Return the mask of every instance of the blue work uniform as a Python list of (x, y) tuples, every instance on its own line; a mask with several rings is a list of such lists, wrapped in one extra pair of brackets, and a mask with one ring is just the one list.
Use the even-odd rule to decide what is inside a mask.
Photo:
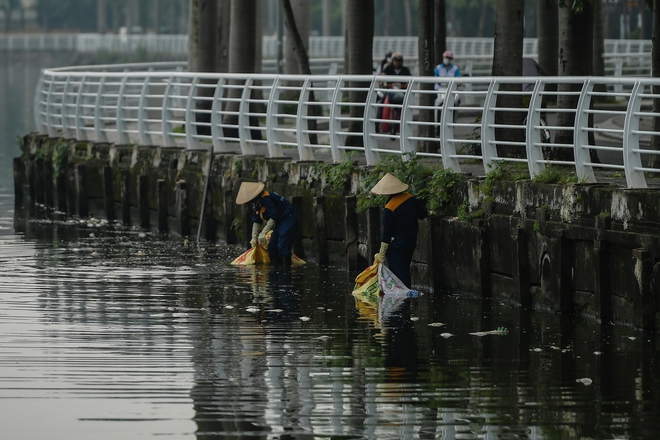
[(274, 192), (263, 191), (260, 196), (261, 205), (258, 211), (254, 211), (252, 219), (254, 223), (262, 224), (273, 218), (275, 222), (268, 245), (268, 253), (271, 258), (283, 257), (291, 259), (293, 243), (298, 225), (298, 215), (290, 202), (284, 197)]
[(410, 269), (413, 253), (416, 247), (417, 237), (419, 228), (417, 219), (424, 219), (429, 215), (425, 206), (409, 193), (403, 192), (390, 197), (384, 209), (382, 218), (383, 230), (381, 241), (389, 244), (386, 255), (388, 268), (407, 286), (411, 288), (411, 278)]

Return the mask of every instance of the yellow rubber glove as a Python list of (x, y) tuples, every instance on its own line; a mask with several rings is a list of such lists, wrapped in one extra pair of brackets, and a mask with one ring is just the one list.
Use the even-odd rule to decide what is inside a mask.
[(258, 241), (258, 239), (259, 233), (261, 229), (261, 225), (257, 223), (253, 223), (252, 232), (252, 237), (250, 243), (252, 247), (255, 247)]
[(258, 239), (259, 243), (265, 245), (267, 240), (266, 239), (267, 233), (271, 230), (272, 230), (275, 224), (275, 223), (274, 219), (269, 219), (264, 228), (262, 229), (260, 234), (258, 235)]
[(385, 263), (386, 259), (386, 253), (389, 246), (389, 244), (384, 242), (381, 242), (380, 250), (378, 254), (377, 255), (377, 259), (381, 264)]

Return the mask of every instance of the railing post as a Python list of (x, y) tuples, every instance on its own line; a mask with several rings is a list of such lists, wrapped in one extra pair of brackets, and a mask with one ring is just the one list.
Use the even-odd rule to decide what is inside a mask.
[(124, 76), (121, 83), (118, 94), (117, 106), (116, 113), (116, 127), (118, 139), (118, 144), (126, 144), (130, 143), (130, 139), (128, 133), (126, 132), (125, 113), (126, 89), (129, 76)]
[(591, 161), (589, 149), (584, 147), (589, 145), (588, 135), (589, 121), (589, 116), (588, 111), (590, 107), (591, 99), (591, 94), (593, 90), (593, 82), (588, 80), (583, 85), (581, 93), (577, 105), (574, 126), (574, 152), (576, 173), (579, 181), (593, 183), (596, 181), (592, 166), (590, 165)]
[[(98, 142), (107, 142), (108, 138), (105, 129), (105, 124), (102, 117), (103, 107), (105, 100), (105, 83), (106, 77), (101, 77), (98, 87), (98, 92), (95, 100), (94, 113), (94, 119), (95, 141)], [(64, 114), (65, 110), (63, 107), (63, 121), (64, 119)]]
[(84, 112), (83, 104), (85, 100), (84, 93), (87, 86), (86, 83), (87, 76), (83, 76), (81, 80), (76, 101), (75, 114), (75, 124), (76, 140), (86, 140), (88, 139), (87, 135), (85, 131), (85, 122), (83, 118), (83, 110)]
[[(283, 155), (281, 144), (279, 144), (280, 138), (277, 129), (279, 126), (278, 114), (280, 105), (278, 103), (280, 96), (280, 86), (281, 80), (279, 76), (274, 79), (267, 106), (266, 127), (266, 137), (268, 149), (270, 157), (282, 157)], [(309, 152), (310, 158), (304, 160), (313, 160), (313, 154), (311, 150)]]
[[(197, 93), (197, 87), (199, 83), (199, 77), (196, 76), (193, 80), (190, 87), (185, 113), (185, 129), (187, 149), (203, 149), (197, 137), (198, 133), (196, 122), (196, 113), (193, 111), (196, 107), (195, 97)], [(164, 102), (163, 109), (163, 132), (167, 139), (171, 138), (172, 144), (177, 144), (170, 133), (172, 128), (170, 123), (166, 121), (166, 106)], [(168, 121), (171, 117), (171, 113), (168, 109), (167, 114)], [(165, 130), (166, 126), (168, 129), (167, 133)]]
[(148, 118), (148, 95), (149, 91), (150, 75), (146, 73), (139, 100), (138, 109), (138, 123), (139, 141), (141, 145), (151, 145), (153, 144), (151, 136), (149, 133)]
[(224, 137), (224, 131), (222, 123), (223, 112), (222, 114), (224, 92), (226, 81), (225, 77), (221, 77), (217, 84), (214, 95), (212, 104), (211, 123), (211, 133), (214, 150), (214, 152), (225, 152), (227, 149)]
[(55, 81), (55, 76), (50, 76), (50, 82), (47, 94), (46, 114), (47, 128), (47, 133), (49, 137), (56, 137), (57, 135), (56, 131), (54, 127), (53, 118), (54, 111), (53, 110), (53, 105), (52, 101), (53, 97), (53, 92)]
[[(497, 152), (495, 132), (494, 123), (495, 125), (495, 113), (497, 97), (495, 92), (499, 89), (499, 84), (495, 78), (490, 83), (485, 99), (483, 111), (481, 133), (481, 144), (483, 163), (486, 175), (490, 172), (492, 168), (494, 160), (498, 158)], [(460, 172), (460, 169), (457, 170), (452, 168), (455, 172)], [(443, 153), (443, 161), (445, 157)]]
[(309, 127), (308, 121), (309, 117), (309, 105), (307, 104), (309, 101), (309, 89), (311, 86), (311, 77), (307, 77), (304, 82), (299, 98), (296, 129), (298, 151), (300, 160), (313, 160), (314, 158), (311, 147), (306, 147), (305, 145), (310, 143), (310, 138), (308, 133)]
[(251, 87), (254, 81), (253, 76), (246, 76), (239, 106), (238, 125), (239, 142), (241, 147), (241, 151), (243, 155), (252, 155), (256, 154), (256, 149), (251, 141), (250, 124), (250, 120), (249, 116), (250, 110)]
[(526, 153), (528, 161), (528, 169), (532, 178), (540, 174), (545, 168), (545, 164), (541, 162), (544, 160), (542, 146), (537, 145), (541, 142), (541, 130), (533, 127), (539, 127), (541, 123), (542, 99), (541, 91), (545, 89), (545, 82), (541, 81), (535, 84), (531, 97), (527, 116), (526, 137)]
[[(43, 90), (44, 82), (44, 70), (42, 70), (37, 84), (34, 100), (34, 114), (36, 127), (37, 131), (41, 134), (47, 134), (47, 127), (44, 127), (44, 122), (43, 115), (44, 111), (42, 108), (42, 100), (44, 92)], [(10, 42), (12, 37), (8, 37)]]
[[(341, 131), (341, 122), (339, 118), (341, 115), (342, 89), (346, 80), (340, 77), (337, 81), (330, 107), (329, 132), (330, 145), (333, 162), (337, 163), (341, 162), (342, 156), (341, 150), (337, 146), (341, 144), (342, 139), (339, 134)], [(367, 165), (372, 165), (378, 162), (378, 153), (371, 152), (368, 145), (365, 145), (365, 152)]]
[(623, 163), (628, 187), (635, 188), (646, 188), (647, 184), (642, 167), (642, 162), (639, 147), (639, 134), (634, 132), (639, 130), (640, 120), (638, 113), (641, 109), (642, 99), (641, 94), (645, 88), (638, 79), (633, 87), (626, 111), (623, 135)]
[(413, 92), (419, 90), (419, 83), (413, 80), (411, 80), (408, 84), (407, 92), (405, 93), (401, 111), (400, 124), (400, 150), (401, 154), (415, 151), (413, 141), (409, 141), (408, 138), (414, 136), (413, 127), (411, 123), (413, 119), (413, 111), (411, 108), (417, 95)]
[(378, 107), (376, 107), (377, 97), (378, 77), (374, 76), (373, 78), (367, 95), (364, 113), (364, 123), (363, 132), (364, 136), (363, 143), (365, 147), (365, 152), (370, 151), (378, 147), (377, 143), (377, 139), (372, 135), (376, 133), (374, 119), (376, 119)]
[(450, 80), (444, 93), (446, 93), (443, 104), (440, 119), (440, 129), (441, 151), (443, 166), (459, 173), (461, 172), (461, 166), (456, 156), (456, 150), (455, 143), (448, 140), (454, 139), (454, 127), (450, 124), (454, 119), (454, 112), (453, 107), (455, 104), (455, 94), (456, 84), (453, 79)]
[[(172, 134), (172, 127), (170, 121), (172, 117), (172, 113), (170, 109), (172, 105), (172, 99), (171, 99), (173, 83), (176, 79), (175, 75), (171, 75), (168, 80), (164, 93), (162, 105), (161, 120), (161, 129), (163, 137), (162, 146), (165, 147), (172, 147), (176, 146), (176, 142)], [(186, 120), (186, 130), (188, 129), (188, 125), (191, 121)], [(186, 116), (189, 116), (187, 109), (186, 111)]]

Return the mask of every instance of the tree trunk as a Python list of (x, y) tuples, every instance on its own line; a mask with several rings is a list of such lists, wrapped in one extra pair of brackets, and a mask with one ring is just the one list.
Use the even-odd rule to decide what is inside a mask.
[[(256, 22), (255, 18), (256, 4), (256, 0), (231, 0), (230, 12), (229, 59), (229, 73), (254, 73), (255, 69), (255, 63), (254, 54), (256, 50)], [(228, 90), (228, 97), (230, 100), (227, 104), (227, 111), (230, 113), (238, 113), (242, 91), (240, 88), (232, 88)], [(238, 114), (225, 114), (223, 123), (234, 125), (238, 123)], [(225, 134), (231, 137), (237, 137), (237, 133), (231, 130), (225, 129)], [(243, 84), (241, 80), (238, 84)]]
[(100, 34), (105, 34), (107, 30), (107, 10), (106, 0), (97, 0), (97, 32)]
[(550, 76), (556, 76), (558, 71), (558, 20), (558, 9), (557, 0), (539, 0), (537, 16), (538, 38), (538, 63), (547, 71)]
[[(311, 12), (309, 0), (290, 0), (290, 4), (295, 19), (296, 27), (305, 50), (306, 55), (309, 45), (309, 39), (311, 20)], [(284, 70), (285, 74), (298, 74), (303, 73), (297, 59), (296, 49), (293, 36), (291, 34), (291, 29), (288, 25), (286, 29), (285, 52), (285, 63)]]
[[(374, 21), (374, 0), (363, 0), (359, 1), (349, 1), (345, 3), (346, 8), (347, 34), (349, 69), (348, 74), (357, 75), (363, 74), (368, 75), (373, 74), (372, 56)], [(349, 121), (349, 132), (362, 132), (363, 124), (361, 120), (365, 110), (363, 106), (350, 106), (350, 116), (359, 120)], [(367, 91), (351, 90), (349, 94), (349, 102), (366, 103)], [(347, 136), (347, 145), (363, 145), (362, 136)], [(358, 84), (352, 83), (353, 88), (366, 85)]]
[[(574, 2), (568, 2), (567, 7), (559, 8), (559, 59), (558, 70), (559, 76), (590, 76), (593, 71), (593, 64), (584, 60), (593, 60), (593, 5), (588, 2), (583, 2), (584, 8), (581, 13), (576, 13), (572, 7)], [(557, 101), (557, 107), (561, 109), (576, 109), (579, 96), (560, 92), (573, 92), (581, 90), (581, 85), (571, 84), (558, 84), (559, 95)], [(575, 114), (571, 112), (560, 112), (557, 116), (557, 125), (564, 127), (574, 127)], [(555, 136), (555, 143), (574, 144), (574, 134), (572, 130), (558, 130)], [(562, 148), (552, 150), (552, 157), (561, 160), (573, 160), (574, 156), (572, 149)]]
[(217, 11), (217, 18), (216, 35), (215, 37), (217, 42), (216, 47), (216, 52), (215, 57), (217, 61), (216, 66), (216, 72), (224, 73), (229, 71), (229, 40), (230, 30), (231, 8), (231, 0), (218, 0)]
[(409, 36), (413, 35), (412, 26), (412, 17), (410, 0), (404, 0), (404, 9), (405, 17), (406, 31), (405, 36)]
[(485, 22), (487, 17), (490, 13), (491, 12), (489, 6), (490, 1), (488, 0), (482, 0), (482, 3), (480, 16), (477, 36), (480, 37), (484, 37)]
[[(282, 5), (287, 32), (292, 41), (297, 62), (302, 74), (311, 75), (311, 71), (306, 47), (297, 27), (297, 23), (295, 19), (294, 12), (290, 0), (282, 0)], [(315, 131), (317, 128), (316, 119), (310, 119), (308, 122), (310, 131)], [(318, 144), (317, 134), (311, 132), (309, 141), (313, 144)], [(309, 116), (319, 116), (316, 106), (311, 106)], [(314, 92), (310, 91), (309, 102), (315, 102)]]
[[(419, 72), (420, 76), (434, 76), (434, 59), (435, 52), (434, 43), (435, 36), (434, 27), (435, 16), (434, 11), (434, 0), (420, 0), (418, 13), (419, 21), (418, 54), (419, 54), (418, 63)], [(434, 111), (432, 108), (436, 97), (431, 93), (422, 93), (419, 98), (419, 103), (421, 107), (430, 107), (427, 109), (420, 109), (419, 114), (419, 122), (434, 122)], [(419, 134), (423, 137), (433, 137), (435, 131), (435, 127), (431, 125), (421, 125), (419, 128)], [(437, 151), (438, 146), (436, 142), (424, 141), (419, 144), (420, 150), (426, 152)], [(430, 83), (421, 83), (419, 89), (430, 91), (434, 90), (434, 85)]]
[[(654, 0), (652, 11), (653, 16), (652, 31), (652, 77), (656, 78), (660, 77), (660, 1)], [(650, 160), (650, 167), (655, 168), (660, 168), (660, 156), (655, 155), (651, 155)], [(651, 141), (651, 149), (656, 150), (660, 150), (660, 137), (654, 134)], [(660, 98), (652, 98), (653, 108), (653, 112), (660, 115)], [(654, 117), (652, 120), (653, 131), (660, 132), (660, 118)], [(653, 94), (660, 95), (660, 86), (653, 86)]]
[(161, 28), (161, 15), (160, 0), (152, 0), (152, 12), (153, 16), (152, 18), (153, 26), (153, 30), (156, 34), (160, 34)]
[[(604, 49), (603, 20), (603, 7), (602, 0), (593, 0), (593, 12), (594, 16), (593, 33), (593, 75), (598, 76), (605, 76), (604, 57), (603, 59)], [(603, 86), (603, 92), (604, 90), (604, 84)]]
[(445, 0), (435, 0), (434, 7), (434, 32), (435, 36), (434, 55), (434, 66), (440, 63), (442, 59), (442, 53), (447, 49), (447, 45), (446, 41), (447, 37), (446, 32), (447, 32), (446, 23), (446, 9)]
[(322, 35), (326, 37), (331, 36), (331, 0), (322, 0)]
[[(496, 14), (492, 76), (522, 76), (522, 64), (524, 29), (524, 0), (498, 0)], [(520, 124), (524, 116), (523, 112), (506, 112), (496, 112), (495, 117), (496, 124), (513, 125)], [(496, 140), (521, 141), (525, 138), (522, 130), (503, 128), (496, 130)], [(496, 107), (508, 108), (522, 107), (521, 95), (498, 95)], [(500, 157), (520, 156), (522, 152), (519, 147), (504, 145), (498, 145), (497, 150)], [(499, 90), (508, 91), (521, 91), (521, 84), (501, 84)]]
[(390, 36), (390, 0), (383, 0), (383, 35), (386, 36)]

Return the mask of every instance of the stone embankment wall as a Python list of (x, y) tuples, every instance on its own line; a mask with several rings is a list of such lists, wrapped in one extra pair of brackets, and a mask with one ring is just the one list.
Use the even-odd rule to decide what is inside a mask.
[[(420, 223), (420, 233), (413, 265), (413, 284), (426, 292), (458, 291), (487, 297), (492, 296), (526, 307), (540, 307), (564, 314), (581, 313), (606, 323), (620, 322), (650, 329), (660, 328), (657, 297), (660, 278), (660, 190), (627, 190), (608, 185), (552, 185), (528, 181), (496, 181), (488, 198), (480, 193), (479, 179), (472, 179), (454, 187), (453, 199), (484, 209), (482, 218), (466, 221), (450, 216), (431, 216)], [(371, 169), (355, 166), (342, 191), (327, 189), (323, 168), (319, 163), (226, 154), (213, 156), (209, 174), (210, 153), (179, 149), (91, 143), (29, 135), (24, 137), (23, 156), (14, 160), (17, 207), (46, 206), (42, 211), (57, 216), (99, 217), (166, 233), (196, 237), (207, 180), (208, 188), (203, 213), (202, 239), (247, 245), (251, 226), (248, 208), (234, 204), (238, 186), (244, 180), (266, 181), (267, 189), (287, 195), (301, 215), (300, 237), (294, 246), (294, 252), (309, 262), (343, 266), (356, 272), (370, 264), (380, 244), (380, 210), (374, 208), (358, 214), (356, 195), (361, 177)]]

